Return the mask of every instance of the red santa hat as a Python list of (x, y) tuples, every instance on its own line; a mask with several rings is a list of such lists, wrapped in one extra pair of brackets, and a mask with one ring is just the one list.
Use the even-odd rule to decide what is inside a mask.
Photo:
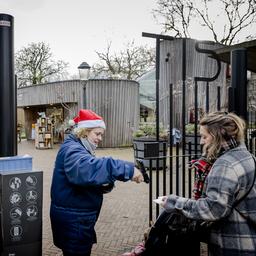
[(106, 129), (106, 126), (101, 116), (98, 115), (91, 110), (83, 109), (82, 108), (79, 112), (78, 116), (73, 119), (75, 123), (76, 123), (78, 128), (94, 128), (98, 127)]

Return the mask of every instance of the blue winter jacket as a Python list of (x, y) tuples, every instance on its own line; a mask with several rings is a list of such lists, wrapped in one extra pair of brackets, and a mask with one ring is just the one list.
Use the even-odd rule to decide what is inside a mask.
[(63, 250), (73, 253), (86, 253), (90, 251), (93, 243), (96, 242), (96, 237), (94, 227), (101, 209), (103, 197), (103, 193), (101, 187), (103, 184), (112, 183), (118, 180), (123, 181), (127, 181), (132, 178), (134, 170), (134, 165), (133, 163), (120, 160), (116, 160), (110, 157), (106, 157), (98, 158), (94, 156), (85, 148), (81, 142), (75, 135), (71, 134), (64, 142), (61, 146), (56, 158), (55, 166), (53, 174), (51, 189), (51, 208), (50, 213), (52, 228), (54, 244)]

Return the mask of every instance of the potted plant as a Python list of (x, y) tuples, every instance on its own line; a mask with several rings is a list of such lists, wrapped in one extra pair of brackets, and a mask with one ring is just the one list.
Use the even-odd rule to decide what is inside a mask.
[(156, 137), (156, 125), (151, 123), (144, 123), (139, 126), (139, 129), (133, 132), (133, 143), (135, 162), (137, 158), (138, 159), (143, 160), (145, 168), (149, 168), (150, 166), (150, 160), (144, 158), (156, 158), (152, 160), (152, 168), (156, 169), (157, 165), (157, 160), (159, 169), (163, 169), (163, 166), (164, 162), (161, 158), (158, 162), (157, 157), (165, 156), (167, 152), (168, 140), (168, 132), (161, 124), (159, 127), (159, 139), (157, 142)]
[[(139, 125), (139, 129), (133, 132), (133, 137), (136, 138), (149, 138), (156, 139), (156, 125), (151, 123), (144, 123)], [(168, 138), (168, 130), (163, 127), (161, 124), (159, 127), (159, 138), (162, 140), (167, 140)]]

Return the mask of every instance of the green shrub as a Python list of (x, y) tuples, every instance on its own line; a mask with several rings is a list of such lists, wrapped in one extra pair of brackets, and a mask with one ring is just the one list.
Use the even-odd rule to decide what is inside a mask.
[[(195, 124), (193, 123), (189, 123), (185, 125), (185, 132), (186, 134), (190, 134), (193, 135), (195, 131)], [(199, 133), (200, 126), (198, 124), (197, 127), (197, 133)]]
[[(156, 125), (154, 124), (148, 123), (144, 123), (146, 124), (141, 124), (139, 125), (139, 129), (133, 132), (133, 137), (156, 137)], [(167, 139), (168, 137), (168, 130), (164, 129), (164, 128), (161, 124), (159, 127), (159, 137), (163, 139)]]

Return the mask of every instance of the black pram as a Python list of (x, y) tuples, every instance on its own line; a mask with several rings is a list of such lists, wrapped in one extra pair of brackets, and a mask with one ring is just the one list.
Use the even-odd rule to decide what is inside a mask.
[(148, 238), (145, 243), (145, 251), (140, 256), (172, 256), (176, 255), (183, 256), (189, 255), (190, 256), (200, 256), (200, 239), (195, 235), (180, 233), (174, 227), (181, 222), (176, 218), (185, 218), (184, 216), (173, 213), (169, 213), (164, 210), (159, 216), (154, 224), (151, 228), (149, 233)]

